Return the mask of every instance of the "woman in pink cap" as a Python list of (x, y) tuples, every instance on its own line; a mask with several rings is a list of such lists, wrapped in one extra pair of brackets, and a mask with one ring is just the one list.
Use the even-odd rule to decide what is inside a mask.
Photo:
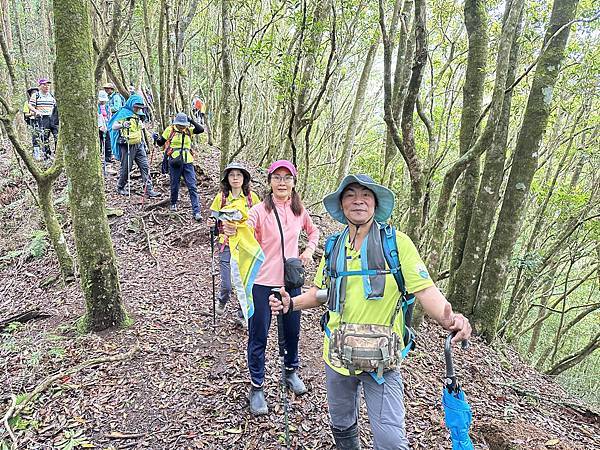
[[(276, 213), (280, 220), (283, 236), (285, 258), (300, 258), (305, 265), (311, 260), (319, 238), (319, 231), (313, 223), (296, 190), (297, 170), (291, 162), (286, 160), (280, 160), (272, 163), (268, 170), (268, 179), (270, 190), (265, 197), (264, 201), (250, 209), (247, 224), (254, 228), (255, 236), (265, 254), (265, 260), (258, 273), (252, 290), (254, 306), (254, 311), (248, 322), (248, 364), (252, 385), (249, 398), (251, 414), (262, 415), (269, 413), (263, 390), (265, 359), (265, 352), (271, 319), (271, 310), (269, 304), (269, 297), (272, 288), (284, 286), (282, 247), (282, 240), (277, 220)], [(300, 331), (300, 313), (292, 312), (283, 316), (284, 323), (286, 355), (285, 360), (287, 385), (298, 396), (308, 391), (296, 371), (299, 365), (298, 350), (298, 343)], [(298, 241), (302, 229), (308, 234), (308, 246), (299, 256)], [(224, 234), (235, 235), (235, 224), (227, 222), (224, 226)], [(300, 295), (300, 288), (292, 289), (293, 295)]]

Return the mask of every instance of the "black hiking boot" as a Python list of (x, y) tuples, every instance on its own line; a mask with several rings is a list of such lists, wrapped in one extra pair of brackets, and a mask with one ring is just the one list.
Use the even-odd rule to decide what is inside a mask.
[(359, 437), (359, 431), (357, 423), (356, 423), (346, 430), (341, 431), (331, 426), (332, 431), (336, 447), (336, 449), (341, 450), (359, 450), (361, 449)]
[(304, 383), (297, 374), (295, 369), (286, 369), (286, 373), (285, 378), (286, 384), (291, 390), (295, 395), (301, 395), (306, 393), (307, 389)]
[(264, 415), (268, 414), (268, 407), (265, 399), (264, 392), (262, 387), (251, 386), (249, 398), (250, 412), (255, 416)]

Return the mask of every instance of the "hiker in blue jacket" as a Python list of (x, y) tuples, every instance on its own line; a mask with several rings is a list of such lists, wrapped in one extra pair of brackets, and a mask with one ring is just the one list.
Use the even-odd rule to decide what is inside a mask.
[[(140, 170), (144, 187), (144, 194), (150, 197), (159, 197), (159, 193), (153, 190), (152, 183), (149, 173), (149, 164), (143, 140), (143, 124), (140, 117), (143, 113), (144, 102), (141, 96), (134, 94), (127, 101), (124, 107), (117, 111), (112, 117), (108, 123), (112, 153), (121, 162), (119, 179), (117, 185), (117, 192), (122, 195), (129, 195), (131, 188), (129, 182), (130, 174), (134, 160)], [(127, 184), (129, 189), (124, 189)]]
[(405, 427), (404, 387), (398, 366), (412, 344), (412, 339), (407, 339), (404, 308), (408, 309), (416, 297), (426, 313), (446, 329), (456, 332), (453, 343), (468, 339), (472, 331), (469, 322), (463, 315), (454, 313), (450, 304), (432, 281), (411, 239), (386, 223), (392, 213), (394, 205), (394, 193), (363, 174), (346, 176), (336, 191), (326, 196), (323, 201), (326, 210), (335, 220), (347, 226), (343, 231), (330, 237), (326, 242), (324, 254), (316, 274), (313, 287), (304, 293), (291, 298), (284, 288), (280, 289), (282, 301), (270, 296), (270, 304), (273, 314), (285, 313), (326, 305), (327, 309), (321, 321), (324, 332), (324, 352), (327, 396), (332, 434), (337, 448), (347, 450), (360, 450), (358, 415), (361, 386), (365, 398), (375, 450), (409, 450)]

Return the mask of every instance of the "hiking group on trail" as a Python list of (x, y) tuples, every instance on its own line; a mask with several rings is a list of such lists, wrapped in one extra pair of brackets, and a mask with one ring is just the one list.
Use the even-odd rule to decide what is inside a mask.
[[(346, 176), (335, 191), (324, 197), (323, 204), (327, 213), (345, 229), (326, 238), (323, 253), (311, 287), (303, 292), (305, 270), (319, 244), (320, 233), (297, 192), (298, 170), (289, 160), (277, 160), (267, 170), (268, 191), (262, 200), (251, 188), (251, 174), (243, 164), (234, 161), (225, 167), (220, 180), (220, 188), (210, 205), (212, 254), (216, 250), (219, 267), (220, 288), (217, 296), (214, 282), (216, 272), (213, 265), (213, 317), (223, 315), (234, 290), (239, 304), (234, 308), (237, 323), (248, 329), (247, 358), (250, 386), (248, 395), (249, 411), (254, 417), (269, 413), (264, 391), (267, 340), (272, 317), (277, 316), (283, 394), (288, 387), (295, 395), (307, 395), (308, 389), (299, 374), (301, 363), (299, 352), (301, 310), (323, 307), (320, 324), (324, 334), (322, 354), (331, 430), (337, 449), (360, 449), (358, 420), (361, 388), (365, 399), (375, 449), (409, 449), (405, 426), (404, 388), (399, 366), (412, 347), (414, 334), (409, 324), (416, 299), (424, 311), (445, 329), (454, 333), (453, 343), (467, 341), (471, 334), (471, 325), (463, 315), (454, 313), (450, 304), (435, 285), (412, 240), (389, 223), (394, 207), (394, 193), (368, 176), (361, 174)], [(149, 110), (141, 95), (132, 91), (126, 101), (110, 82), (98, 93), (97, 116), (104, 175), (110, 174), (113, 157), (120, 162), (117, 193), (130, 196), (132, 189), (131, 172), (134, 161), (142, 175), (143, 195), (151, 198), (161, 196), (153, 187), (144, 130)], [(187, 186), (194, 220), (202, 220), (193, 155), (193, 136), (205, 132), (205, 103), (194, 97), (191, 116), (178, 112), (162, 133), (152, 133), (153, 145), (164, 148), (161, 172), (170, 176), (170, 209), (177, 212), (181, 177)], [(40, 79), (38, 88), (31, 88), (23, 112), (31, 128), (38, 127), (55, 138), (58, 130), (55, 99), (48, 91), (49, 79)], [(305, 247), (300, 253), (299, 240), (302, 230), (308, 235)], [(39, 158), (39, 138), (33, 138), (34, 157)], [(287, 401), (284, 410), (287, 425)]]

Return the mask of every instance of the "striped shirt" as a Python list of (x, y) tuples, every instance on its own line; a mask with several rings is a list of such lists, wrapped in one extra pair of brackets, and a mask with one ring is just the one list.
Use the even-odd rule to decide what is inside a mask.
[(37, 110), (40, 114), (44, 116), (51, 116), (56, 104), (56, 101), (53, 95), (49, 92), (46, 94), (39, 92), (32, 96), (29, 103), (31, 107)]

